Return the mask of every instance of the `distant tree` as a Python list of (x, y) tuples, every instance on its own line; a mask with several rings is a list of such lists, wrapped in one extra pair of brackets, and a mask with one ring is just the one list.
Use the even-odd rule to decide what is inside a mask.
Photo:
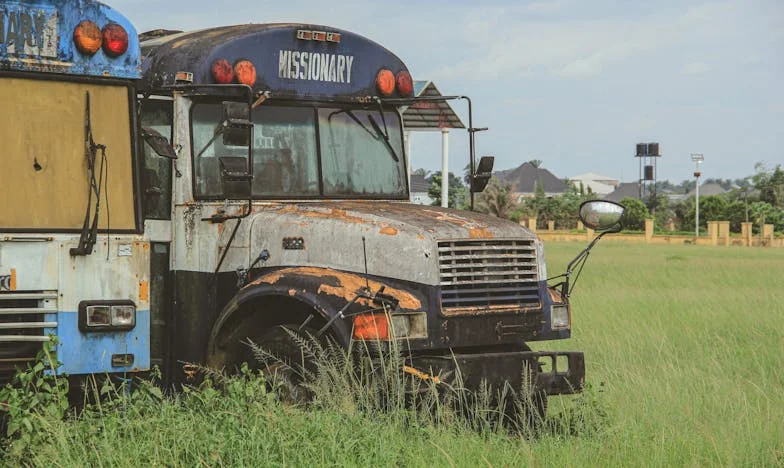
[[(451, 171), (449, 174), (448, 206), (452, 208), (459, 208), (465, 203), (466, 193), (466, 188), (463, 184), (460, 178), (454, 175)], [(430, 184), (428, 190), (428, 195), (433, 201), (432, 205), (437, 206), (441, 206), (441, 172), (438, 171), (431, 174), (428, 180)]]
[(493, 215), (502, 218), (509, 218), (515, 207), (516, 203), (512, 196), (508, 185), (502, 183), (499, 179), (492, 177), (484, 191), (480, 194), (476, 194), (476, 208), (481, 212)]
[(529, 163), (536, 168), (540, 168), (542, 166), (543, 162), (542, 160), (538, 159), (533, 159), (527, 162)]
[(766, 223), (766, 219), (775, 211), (773, 206), (769, 203), (762, 201), (758, 201), (760, 202), (755, 202), (750, 205), (750, 214), (754, 222), (759, 226), (760, 226)]
[(730, 221), (730, 232), (741, 232), (741, 223), (746, 222), (746, 204), (741, 200), (735, 201), (729, 202), (725, 211), (725, 220)]
[(708, 221), (719, 221), (727, 219), (727, 210), (729, 203), (725, 197), (718, 195), (700, 197), (700, 225), (706, 227)]
[(764, 164), (758, 163), (755, 167), (757, 173), (752, 177), (756, 189), (760, 191), (759, 200), (769, 203), (772, 206), (778, 208), (784, 208), (784, 171), (779, 164), (772, 170), (768, 170)]
[(632, 230), (643, 230), (644, 226), (645, 220), (649, 215), (648, 209), (642, 201), (636, 198), (625, 197), (620, 200), (620, 202), (626, 209), (621, 221), (625, 229)]
[(429, 173), (429, 171), (423, 168), (417, 168), (419, 169), (415, 169), (411, 174), (414, 175), (418, 175), (427, 178)]
[(694, 229), (695, 219), (695, 198), (689, 197), (673, 204), (672, 209), (675, 216), (676, 228), (681, 231), (689, 231)]

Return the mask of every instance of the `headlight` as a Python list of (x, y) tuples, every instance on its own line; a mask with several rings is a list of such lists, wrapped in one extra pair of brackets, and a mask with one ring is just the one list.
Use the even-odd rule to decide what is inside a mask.
[(353, 339), (358, 340), (377, 340), (404, 339), (427, 338), (427, 325), (426, 314), (422, 312), (413, 313), (395, 314), (373, 313), (360, 314), (353, 317)]
[(136, 306), (130, 301), (84, 301), (79, 304), (79, 329), (83, 332), (116, 331), (121, 331), (134, 329), (136, 320)]
[(105, 327), (111, 325), (111, 307), (107, 305), (95, 305), (93, 306), (88, 306), (86, 312), (86, 322), (88, 327)]
[(119, 306), (111, 306), (111, 325), (115, 327), (128, 327), (132, 328), (135, 324), (135, 307), (130, 305), (123, 305)]
[(570, 322), (568, 308), (566, 305), (553, 305), (551, 309), (551, 329), (555, 330), (564, 329), (570, 329)]

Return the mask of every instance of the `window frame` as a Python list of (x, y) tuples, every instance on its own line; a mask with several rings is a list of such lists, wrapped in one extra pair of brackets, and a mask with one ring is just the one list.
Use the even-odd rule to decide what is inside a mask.
[[(280, 200), (396, 200), (405, 201), (410, 199), (410, 190), (408, 176), (404, 181), (404, 192), (399, 195), (386, 194), (378, 195), (357, 194), (353, 195), (324, 195), (324, 189), (323, 164), (321, 142), (321, 127), (318, 113), (319, 109), (330, 108), (343, 105), (355, 110), (394, 112), (399, 120), (400, 137), (402, 145), (402, 162), (405, 173), (408, 174), (408, 162), (406, 153), (404, 120), (400, 109), (396, 107), (384, 107), (380, 110), (377, 106), (359, 104), (353, 105), (331, 102), (314, 102), (268, 99), (263, 105), (279, 107), (289, 107), (310, 108), (314, 116), (317, 166), (319, 193), (314, 195), (251, 196), (253, 201)], [(201, 104), (209, 104), (218, 105), (227, 99), (212, 97), (202, 97), (191, 100), (189, 111), (189, 131), (191, 162), (191, 187), (194, 200), (201, 201), (223, 201), (227, 199), (221, 195), (198, 195), (195, 170), (196, 166), (193, 125), (194, 119), (194, 106)], [(253, 151), (251, 151), (249, 167), (253, 167)]]
[[(140, 177), (141, 168), (139, 159), (138, 136), (138, 118), (136, 110), (137, 100), (137, 91), (133, 82), (119, 78), (105, 78), (69, 75), (56, 75), (47, 73), (23, 72), (4, 70), (0, 70), (0, 78), (12, 78), (75, 83), (93, 85), (99, 85), (120, 86), (126, 88), (128, 99), (129, 127), (131, 164), (131, 178), (135, 228), (121, 229), (111, 228), (107, 230), (105, 226), (98, 226), (97, 232), (101, 234), (141, 234), (145, 231), (142, 215), (142, 203), (140, 191), (141, 182)], [(0, 227), (0, 231), (10, 233), (32, 233), (77, 234), (82, 232), (83, 228), (18, 228)]]
[[(174, 196), (174, 187), (173, 178), (175, 170), (174, 160), (169, 159), (155, 154), (150, 156), (156, 158), (165, 159), (169, 166), (169, 177), (167, 182), (168, 194), (168, 208), (166, 217), (153, 217), (147, 215), (145, 204), (146, 193), (144, 193), (147, 183), (142, 179), (145, 175), (147, 151), (145, 148), (146, 143), (139, 132), (137, 136), (139, 152), (139, 179), (140, 187), (139, 194), (141, 211), (140, 212), (141, 219), (170, 221), (172, 218), (172, 203)], [(142, 116), (150, 103), (169, 103), (170, 110), (169, 135), (165, 135), (171, 144), (173, 140), (175, 115), (174, 117), (174, 102), (171, 96), (160, 96), (156, 95), (145, 98), (140, 96), (139, 99), (143, 104), (137, 118), (138, 120), (138, 126), (141, 130), (142, 124)]]

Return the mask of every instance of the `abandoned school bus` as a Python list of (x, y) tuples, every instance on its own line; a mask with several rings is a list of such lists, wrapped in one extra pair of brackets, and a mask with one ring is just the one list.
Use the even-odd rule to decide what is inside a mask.
[[(357, 34), (329, 27), (303, 24), (253, 24), (190, 32), (155, 31), (138, 45), (132, 26), (115, 17), (90, 19), (98, 28), (121, 24), (128, 37), (123, 59), (98, 49), (91, 57), (79, 45), (72, 14), (58, 13), (59, 40), (71, 53), (60, 62), (96, 60), (123, 67), (124, 73), (107, 78), (114, 68), (89, 65), (19, 71), (5, 64), (0, 93), (16, 104), (3, 127), (4, 140), (13, 142), (0, 175), (6, 188), (24, 196), (1, 209), (0, 274), (7, 278), (0, 294), (5, 362), (17, 363), (32, 357), (34, 344), (58, 336), (59, 371), (71, 374), (136, 372), (160, 365), (168, 382), (177, 383), (193, 372), (188, 362), (229, 369), (250, 358), (246, 339), (291, 353), (291, 332), (330, 337), (347, 347), (355, 340), (405, 341), (407, 371), (419, 376), (448, 373), (459, 366), (467, 386), (526, 382), (537, 395), (576, 393), (584, 387), (584, 360), (581, 352), (532, 352), (526, 342), (569, 338), (571, 323), (569, 299), (571, 268), (584, 262), (593, 243), (572, 262), (560, 284), (549, 287), (541, 241), (526, 228), (488, 215), (410, 204), (401, 110), (415, 101), (412, 78), (402, 61), (383, 47)], [(615, 228), (622, 209), (604, 202), (587, 202), (580, 210), (586, 224), (601, 229)], [(489, 178), (493, 162), (488, 158), (475, 165), (471, 145), (472, 191), (481, 191)], [(93, 2), (78, 2), (102, 13), (111, 11)], [(139, 46), (142, 54), (140, 81), (136, 75)], [(11, 64), (16, 57), (5, 49), (2, 59)]]
[(34, 359), (42, 344), (57, 336), (57, 356), (62, 363), (58, 372), (74, 375), (109, 372), (129, 372), (150, 368), (150, 244), (146, 239), (141, 215), (136, 152), (135, 83), (140, 77), (140, 50), (135, 29), (119, 12), (96, 2), (51, 0), (34, 2), (0, 1), (0, 143), (0, 182), (6, 202), (0, 208), (0, 374), (5, 381), (15, 369)]

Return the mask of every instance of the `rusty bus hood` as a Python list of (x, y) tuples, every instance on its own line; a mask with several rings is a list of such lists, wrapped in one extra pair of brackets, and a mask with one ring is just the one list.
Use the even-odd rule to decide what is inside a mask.
[(532, 238), (536, 236), (525, 228), (504, 219), (476, 212), (447, 209), (439, 207), (418, 205), (404, 202), (352, 201), (339, 201), (290, 204), (282, 205), (278, 212), (282, 214), (300, 216), (305, 220), (327, 219), (335, 223), (356, 224), (377, 228), (380, 235), (394, 236), (400, 233), (416, 234), (435, 240), (485, 238)]
[(249, 239), (243, 239), (244, 234), (239, 234), (236, 246), (247, 242), (251, 259), (266, 248), (272, 256), (265, 266), (316, 266), (363, 273), (365, 267), (363, 250), (367, 251), (367, 266), (369, 274), (433, 285), (439, 284), (438, 242), (449, 240), (531, 239), (536, 236), (525, 228), (506, 220), (483, 214), (400, 202), (376, 201), (336, 201), (326, 202), (274, 203), (255, 206), (248, 231)]

